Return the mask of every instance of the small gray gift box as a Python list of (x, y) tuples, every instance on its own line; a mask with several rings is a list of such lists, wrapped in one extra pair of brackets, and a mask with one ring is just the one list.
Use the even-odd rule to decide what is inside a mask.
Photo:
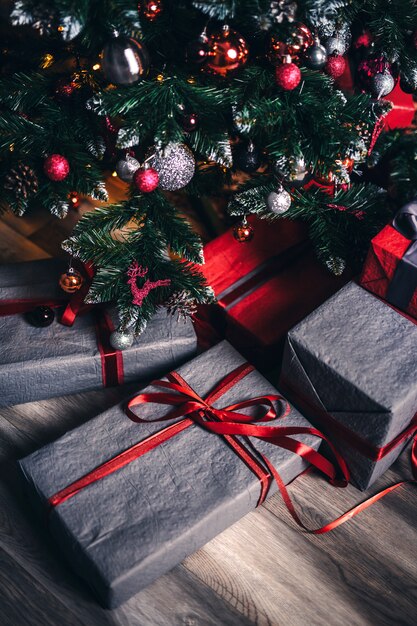
[[(400, 435), (408, 430), (417, 410), (417, 326), (355, 283), (351, 282), (289, 332), (285, 348), (280, 384), (295, 404), (300, 407), (313, 423), (330, 436), (348, 464), (353, 480), (360, 489), (365, 489), (384, 473), (397, 458), (407, 443)], [(401, 442), (387, 453), (387, 446), (398, 437)]]
[[(88, 583), (105, 606), (116, 606), (162, 575), (227, 527), (256, 507), (260, 494), (260, 481), (224, 438), (192, 422), (187, 428), (135, 460), (82, 489), (49, 511), (49, 528), (73, 568)], [(122, 405), (117, 405), (19, 462), (31, 493), (44, 520), (49, 499), (61, 490), (151, 435), (170, 425), (174, 421), (135, 423), (128, 418)], [(226, 342), (222, 342), (176, 370), (203, 399), (228, 374), (246, 361)], [(212, 404), (215, 408), (278, 392), (253, 368), (248, 374), (231, 387)], [(301, 457), (270, 443), (256, 440), (252, 455), (265, 454), (275, 466), (286, 484), (306, 468), (306, 462)], [(145, 403), (134, 409), (143, 420), (154, 419), (171, 411), (172, 407)], [(309, 427), (307, 422), (294, 408), (281, 425)], [(294, 437), (317, 450), (320, 440), (308, 433)], [(150, 385), (143, 392), (162, 392), (160, 387)], [(245, 410), (259, 417), (260, 406)], [(238, 438), (245, 447), (249, 445), (246, 439)], [(275, 404), (278, 411), (283, 407), (278, 400)], [(270, 494), (277, 489), (272, 482)]]
[[(47, 328), (37, 328), (30, 325), (22, 313), (0, 316), (0, 407), (95, 389), (103, 387), (102, 360), (96, 334), (96, 315), (92, 312), (78, 316), (72, 327), (61, 325), (57, 319)], [(129, 349), (122, 352), (124, 382), (146, 381), (193, 357), (198, 349), (196, 335), (191, 321), (181, 322), (161, 311), (153, 318), (144, 332)], [(58, 286), (59, 276), (69, 267), (61, 260), (54, 259), (0, 266), (0, 309), (3, 302), (30, 299), (48, 301), (67, 296)]]

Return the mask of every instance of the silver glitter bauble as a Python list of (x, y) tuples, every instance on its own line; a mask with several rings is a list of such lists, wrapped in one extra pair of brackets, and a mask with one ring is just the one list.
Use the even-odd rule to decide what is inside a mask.
[(327, 53), (326, 48), (316, 41), (314, 45), (307, 49), (306, 54), (306, 61), (309, 68), (316, 70), (322, 69), (327, 61)]
[(395, 85), (395, 81), (392, 75), (388, 72), (375, 74), (371, 79), (371, 88), (372, 92), (378, 99), (389, 94), (393, 90)]
[(293, 187), (301, 187), (308, 181), (311, 175), (306, 165), (304, 157), (299, 155), (292, 157), (287, 157), (283, 155), (275, 161), (273, 166), (276, 173), (281, 179), (286, 181)]
[(127, 332), (116, 330), (111, 333), (109, 341), (111, 346), (117, 350), (123, 350), (128, 348), (132, 346), (134, 339), (134, 334)]
[(329, 55), (335, 53), (339, 55), (343, 55), (346, 51), (347, 47), (346, 42), (342, 39), (336, 36), (333, 36), (328, 39), (325, 44), (326, 51)]
[(118, 85), (130, 85), (136, 83), (140, 78), (144, 78), (149, 70), (150, 60), (147, 50), (144, 45), (134, 39), (122, 36), (115, 36), (104, 47), (102, 55), (102, 68), (105, 78), (111, 83)]
[(134, 174), (140, 166), (140, 164), (133, 156), (127, 155), (124, 159), (120, 159), (116, 164), (115, 169), (118, 176), (123, 181), (128, 183), (132, 182)]
[(282, 187), (276, 191), (271, 192), (268, 196), (266, 201), (268, 209), (275, 214), (282, 214), (286, 212), (290, 208), (291, 202), (291, 195)]
[(174, 191), (185, 187), (191, 180), (195, 171), (195, 161), (193, 153), (186, 145), (178, 143), (172, 142), (160, 150), (156, 150), (147, 161), (149, 165), (155, 169), (159, 175), (159, 188), (168, 191)]

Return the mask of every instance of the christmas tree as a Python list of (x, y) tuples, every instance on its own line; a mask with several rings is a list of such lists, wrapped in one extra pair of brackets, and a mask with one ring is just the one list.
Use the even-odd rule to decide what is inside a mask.
[(386, 223), (394, 210), (414, 196), (417, 185), (416, 135), (413, 129), (384, 130), (393, 88), (409, 93), (417, 89), (417, 4), (412, 0), (305, 0), (297, 3), (286, 0), (182, 0), (103, 0), (20, 0), (14, 2), (5, 28), (0, 81), (0, 177), (3, 182), (2, 208), (22, 215), (33, 206), (45, 205), (56, 217), (64, 217), (72, 200), (80, 195), (106, 201), (106, 181), (113, 171), (126, 183), (126, 199), (118, 204), (106, 205), (84, 215), (64, 247), (71, 255), (94, 265), (95, 273), (86, 301), (118, 303), (121, 332), (128, 336), (140, 333), (159, 305), (184, 315), (192, 314), (196, 303), (210, 302), (214, 296), (201, 271), (202, 244), (181, 213), (182, 197), (230, 196), (229, 212), (237, 221), (235, 238), (242, 243), (254, 235), (245, 218), (253, 212), (266, 219), (291, 218), (305, 221), (318, 256), (334, 273), (341, 273), (347, 262), (354, 270), (359, 268), (372, 236)]

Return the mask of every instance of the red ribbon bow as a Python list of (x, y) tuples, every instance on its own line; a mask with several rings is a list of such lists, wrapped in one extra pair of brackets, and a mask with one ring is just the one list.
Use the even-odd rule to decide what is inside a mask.
[[(157, 422), (182, 418), (139, 442), (69, 485), (48, 499), (51, 508), (61, 504), (89, 485), (115, 472), (196, 423), (207, 431), (222, 436), (241, 459), (260, 480), (261, 490), (258, 505), (266, 498), (272, 478), (276, 481), (287, 508), (297, 524), (310, 533), (321, 534), (334, 529), (401, 485), (410, 481), (402, 481), (378, 493), (321, 528), (310, 529), (301, 521), (279, 474), (267, 457), (256, 449), (248, 437), (258, 438), (286, 449), (300, 456), (326, 474), (334, 486), (346, 486), (349, 479), (349, 471), (343, 459), (325, 435), (313, 427), (298, 427), (266, 426), (260, 423), (285, 418), (291, 409), (288, 403), (280, 394), (260, 396), (220, 408), (213, 407), (213, 403), (255, 368), (245, 362), (229, 374), (204, 398), (198, 395), (177, 372), (169, 373), (167, 381), (157, 380), (151, 384), (165, 388), (169, 392), (144, 392), (129, 401), (126, 411), (131, 420), (138, 423), (148, 422), (132, 411), (133, 406), (150, 403), (168, 405), (176, 407), (166, 415), (150, 421)], [(342, 480), (337, 480), (335, 466), (321, 454), (309, 446), (291, 438), (292, 435), (312, 434), (327, 442), (333, 453), (343, 476)], [(239, 412), (243, 409), (257, 406), (265, 409), (261, 415), (255, 418)], [(417, 439), (412, 447), (413, 474), (417, 480)], [(284, 411), (279, 417), (273, 403), (284, 402)]]

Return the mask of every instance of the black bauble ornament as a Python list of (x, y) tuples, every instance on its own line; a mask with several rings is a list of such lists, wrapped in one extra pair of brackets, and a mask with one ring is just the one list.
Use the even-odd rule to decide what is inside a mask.
[(123, 36), (118, 36), (112, 38), (105, 46), (103, 50), (102, 67), (105, 78), (110, 82), (120, 86), (133, 84), (147, 75), (150, 63), (149, 55), (144, 45), (134, 39)]
[(240, 147), (236, 149), (234, 157), (234, 163), (237, 168), (245, 172), (249, 173), (254, 172), (260, 167), (261, 161), (261, 157), (259, 152), (251, 141), (248, 146)]
[(35, 327), (46, 327), (52, 324), (54, 320), (55, 316), (53, 309), (47, 306), (39, 306), (34, 309), (26, 313), (25, 317), (28, 323)]

